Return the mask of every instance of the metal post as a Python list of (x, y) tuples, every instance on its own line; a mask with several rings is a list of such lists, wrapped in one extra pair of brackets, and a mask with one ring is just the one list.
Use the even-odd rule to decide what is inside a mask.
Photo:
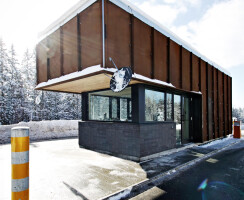
[(11, 153), (12, 175), (12, 200), (29, 200), (29, 128), (27, 127), (17, 127), (11, 129)]

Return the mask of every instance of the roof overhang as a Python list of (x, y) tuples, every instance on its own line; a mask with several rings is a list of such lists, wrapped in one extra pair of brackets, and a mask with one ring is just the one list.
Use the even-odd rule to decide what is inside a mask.
[[(78, 93), (87, 92), (110, 88), (110, 80), (109, 76), (111, 77), (116, 70), (117, 69), (111, 68), (103, 68), (99, 65), (95, 66), (93, 66), (85, 69), (79, 72), (75, 72), (55, 79), (52, 79), (47, 82), (41, 83), (34, 89), (39, 90), (55, 91), (59, 92)], [(159, 80), (147, 78), (147, 77), (134, 73), (131, 80), (130, 85), (141, 83), (142, 84), (152, 85), (162, 87), (169, 87), (174, 88), (174, 85)]]

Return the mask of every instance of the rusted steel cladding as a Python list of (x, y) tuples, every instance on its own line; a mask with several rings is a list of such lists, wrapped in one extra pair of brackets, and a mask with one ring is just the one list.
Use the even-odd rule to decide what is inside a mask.
[(208, 127), (209, 139), (213, 139), (214, 132), (213, 131), (213, 86), (212, 88), (213, 84), (212, 79), (213, 79), (212, 74), (212, 66), (208, 64), (208, 71), (207, 69), (208, 77), (208, 89), (207, 87), (208, 91), (207, 90), (208, 94)]
[(61, 76), (61, 62), (60, 43), (60, 29), (53, 33), (48, 37), (48, 41), (49, 51), (48, 56), (50, 60), (50, 79), (56, 78)]
[(227, 82), (228, 76), (224, 74), (224, 103), (225, 103), (224, 107), (225, 111), (224, 113), (225, 113), (224, 117), (225, 121), (225, 135), (231, 134), (228, 132), (228, 122), (229, 124), (228, 117), (228, 113), (229, 115), (228, 110), (229, 112), (228, 107), (228, 84)]
[(222, 76), (223, 78), (223, 73), (220, 71), (218, 71), (218, 87), (219, 99), (218, 97), (219, 101), (218, 100), (219, 108), (219, 133), (221, 138), (223, 136), (224, 126), (223, 127), (224, 123), (224, 118), (223, 113), (224, 115), (223, 106), (223, 81)]
[[(80, 24), (81, 52), (81, 61), (82, 69), (84, 69), (91, 66), (97, 65), (102, 63), (102, 24), (101, 1), (98, 1), (79, 14), (80, 20)], [(75, 49), (78, 46), (74, 46)], [(77, 25), (74, 26), (77, 27)]]
[(202, 122), (203, 130), (202, 128), (203, 137), (203, 141), (207, 141), (207, 127), (208, 129), (207, 124), (207, 101), (206, 97), (207, 95), (206, 91), (207, 91), (206, 85), (207, 81), (206, 76), (207, 78), (206, 73), (206, 61), (205, 63), (202, 59), (201, 62), (201, 85), (202, 101)]
[(140, 74), (147, 77), (151, 77), (151, 67), (152, 63), (151, 54), (151, 27), (147, 25), (135, 17), (133, 20), (133, 39), (134, 37), (133, 45), (134, 53), (133, 51), (134, 59), (134, 69), (135, 73)]
[(72, 19), (64, 25), (63, 26), (63, 67), (64, 73), (65, 75), (70, 73), (78, 71), (78, 53), (77, 49), (78, 44), (77, 29), (77, 18), (75, 17)]
[(47, 39), (44, 39), (38, 44), (36, 48), (37, 60), (37, 82), (38, 84), (42, 82), (46, 82), (47, 80), (47, 53), (48, 49), (47, 44)]
[(180, 72), (180, 46), (176, 43), (174, 41), (170, 40), (170, 81), (176, 88), (180, 88), (181, 73)]
[(113, 64), (109, 61), (109, 57), (111, 57), (119, 68), (122, 67), (129, 66), (131, 65), (130, 44), (130, 14), (126, 12), (112, 3), (108, 1), (107, 4), (107, 17), (106, 22), (107, 20), (106, 27), (107, 32), (106, 43), (106, 67), (110, 67), (114, 68)]
[(154, 78), (162, 81), (167, 82), (167, 44), (167, 37), (155, 30), (154, 31)]
[(217, 97), (218, 93), (217, 91), (218, 89), (217, 80), (217, 76), (218, 70), (215, 68), (212, 69), (215, 71), (213, 71), (214, 91), (214, 99), (213, 97), (214, 101), (214, 112), (213, 110), (214, 114), (214, 130), (215, 138), (219, 137), (218, 118), (218, 95)]
[(228, 86), (229, 90), (228, 91), (229, 105), (229, 120), (228, 118), (229, 122), (229, 133), (232, 133), (232, 78), (230, 77), (228, 77), (229, 81), (228, 82)]
[[(191, 87), (190, 86), (191, 83), (190, 78), (190, 67), (191, 65), (190, 52), (188, 51), (184, 48), (182, 48), (182, 89), (190, 91)], [(171, 72), (174, 74), (174, 71)]]
[(192, 58), (192, 90), (195, 91), (199, 91), (199, 58), (195, 55), (193, 53)]

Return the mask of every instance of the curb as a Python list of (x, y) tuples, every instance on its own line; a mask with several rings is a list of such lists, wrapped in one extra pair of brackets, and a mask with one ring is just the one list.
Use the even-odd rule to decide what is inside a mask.
[(217, 154), (226, 149), (232, 146), (241, 142), (240, 140), (239, 140), (221, 148), (213, 151), (207, 154), (206, 154), (202, 157), (197, 158), (176, 167), (160, 174), (152, 178), (136, 184), (125, 189), (112, 194), (105, 197), (101, 198), (101, 200), (111, 200), (128, 199), (134, 197), (139, 194), (149, 189), (162, 183), (167, 180), (169, 180), (175, 177), (181, 173), (181, 172), (185, 171), (191, 167), (192, 167), (202, 161), (207, 159), (212, 156)]

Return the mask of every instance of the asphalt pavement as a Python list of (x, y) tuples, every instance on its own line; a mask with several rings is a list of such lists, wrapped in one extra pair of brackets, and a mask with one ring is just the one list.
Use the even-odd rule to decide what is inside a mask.
[(184, 172), (170, 180), (166, 181), (156, 187), (158, 191), (165, 191), (153, 199), (164, 200), (201, 200), (205, 199), (210, 200), (243, 200), (244, 198), (244, 141), (242, 140), (241, 142), (232, 146), (228, 148), (222, 152), (200, 163), (194, 167)]

